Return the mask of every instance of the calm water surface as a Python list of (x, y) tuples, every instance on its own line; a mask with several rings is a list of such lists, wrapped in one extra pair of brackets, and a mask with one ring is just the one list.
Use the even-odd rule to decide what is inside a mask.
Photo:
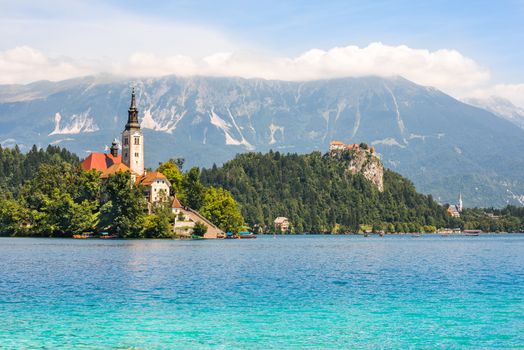
[(524, 348), (524, 235), (489, 235), (480, 237), (400, 236), (379, 237), (333, 236), (260, 237), (255, 240), (197, 241), (122, 241), (0, 238), (0, 348), (86, 349), (243, 348), (255, 349), (284, 348)]

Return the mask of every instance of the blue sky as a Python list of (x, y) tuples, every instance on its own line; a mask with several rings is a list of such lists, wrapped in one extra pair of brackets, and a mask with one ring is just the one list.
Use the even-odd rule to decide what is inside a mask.
[[(0, 31), (5, 34), (0, 41), (0, 83), (27, 82), (36, 79), (56, 80), (80, 75), (105, 72), (117, 74), (132, 71), (142, 75), (193, 74), (237, 75), (248, 77), (277, 78), (298, 80), (363, 74), (402, 75), (420, 84), (435, 86), (458, 97), (498, 94), (524, 106), (524, 68), (524, 0), (490, 1), (354, 1), (350, 0), (314, 1), (242, 1), (236, 0), (206, 1), (146, 1), (54, 0), (44, 2), (24, 0), (14, 1), (0, 0)], [(373, 63), (359, 70), (356, 64), (366, 65), (368, 61)]]
[(164, 19), (207, 24), (279, 53), (297, 54), (313, 47), (327, 49), (336, 46), (351, 44), (361, 46), (378, 41), (392, 45), (404, 44), (410, 47), (434, 50), (442, 48), (455, 49), (485, 66), (492, 67), (494, 76), (507, 82), (518, 82), (524, 80), (524, 71), (522, 64), (524, 60), (524, 1), (370, 1), (266, 1), (163, 1), (152, 6), (150, 1), (118, 1), (114, 4), (135, 13)]

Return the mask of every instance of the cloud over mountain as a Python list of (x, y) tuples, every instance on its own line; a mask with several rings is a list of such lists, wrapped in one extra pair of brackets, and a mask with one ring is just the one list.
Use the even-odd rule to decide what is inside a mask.
[(27, 46), (17, 47), (0, 53), (0, 83), (24, 83), (41, 79), (58, 80), (90, 74), (103, 73), (140, 77), (149, 76), (161, 76), (173, 74), (181, 76), (201, 75), (212, 76), (233, 76), (247, 78), (258, 78), (295, 81), (303, 81), (344, 77), (355, 77), (373, 75), (385, 77), (399, 75), (422, 85), (433, 86), (458, 97), (475, 96), (500, 95), (519, 105), (524, 105), (523, 93), (524, 85), (490, 85), (490, 71), (470, 58), (455, 50), (442, 49), (434, 51), (410, 48), (404, 45), (392, 46), (377, 42), (361, 48), (353, 45), (326, 50), (312, 49), (293, 57), (284, 57), (265, 55), (249, 50), (230, 52), (219, 52), (199, 58), (186, 55), (161, 55), (144, 51), (132, 53), (128, 58), (121, 60), (115, 59), (83, 61), (65, 57), (51, 57), (40, 51)]

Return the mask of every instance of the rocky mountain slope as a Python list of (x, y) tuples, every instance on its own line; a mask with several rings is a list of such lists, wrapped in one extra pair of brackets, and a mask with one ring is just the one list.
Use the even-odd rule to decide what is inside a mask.
[(385, 165), (411, 179), (420, 191), (433, 194), (440, 202), (454, 202), (461, 190), (466, 206), (503, 205), (508, 202), (519, 202), (524, 194), (524, 131), (487, 111), (461, 102), (435, 89), (417, 85), (400, 77), (387, 79), (375, 77), (351, 78), (304, 82), (271, 81), (256, 79), (197, 77), (188, 78), (172, 77), (128, 80), (108, 76), (86, 78), (57, 82), (39, 82), (27, 85), (0, 85), (0, 142), (3, 147), (19, 144), (26, 149), (32, 145), (58, 144), (76, 152), (81, 156), (92, 150), (102, 150), (115, 138), (119, 138), (126, 118), (131, 86), (136, 86), (142, 126), (145, 130), (146, 165), (153, 167), (161, 160), (176, 157), (185, 157), (189, 165), (209, 166), (215, 163), (219, 164), (242, 152), (275, 150), (302, 153), (318, 150), (327, 153), (329, 141), (335, 139), (350, 143), (365, 142), (375, 147)]
[(524, 109), (520, 108), (516, 106), (510, 101), (506, 99), (499, 97), (493, 96), (485, 99), (473, 98), (465, 99), (464, 102), (477, 107), (482, 108), (493, 113), (494, 114), (513, 123), (523, 129), (524, 129)]

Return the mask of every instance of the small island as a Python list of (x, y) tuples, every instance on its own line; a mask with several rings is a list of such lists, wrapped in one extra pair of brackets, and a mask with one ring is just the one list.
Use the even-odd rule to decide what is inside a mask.
[(315, 152), (308, 154), (282, 154), (278, 152), (240, 154), (222, 166), (203, 170), (195, 166), (183, 172), (184, 159), (170, 159), (154, 170), (145, 168), (145, 139), (140, 125), (135, 92), (133, 88), (127, 119), (120, 142), (114, 139), (108, 152), (92, 152), (83, 160), (66, 150), (50, 145), (45, 150), (34, 147), (25, 155), (17, 147), (0, 149), (0, 236), (14, 236), (100, 238), (216, 238), (249, 237), (239, 233), (304, 233), (327, 234), (377, 233), (382, 235), (392, 233), (519, 232), (524, 230), (524, 208), (510, 206), (500, 209), (463, 208), (461, 195), (457, 205), (441, 205), (430, 196), (418, 193), (411, 181), (384, 167), (375, 149), (364, 143), (354, 145), (332, 140), (328, 153)]

